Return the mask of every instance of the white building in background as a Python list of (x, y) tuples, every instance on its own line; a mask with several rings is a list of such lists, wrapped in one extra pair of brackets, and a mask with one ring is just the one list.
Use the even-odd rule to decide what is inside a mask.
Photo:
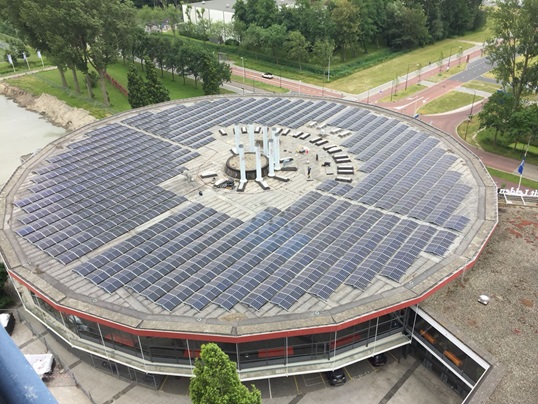
[[(236, 1), (237, 0), (212, 0), (208, 1), (204, 1), (182, 5), (183, 15), (184, 21), (189, 21), (189, 16), (191, 21), (196, 24), (198, 21), (199, 17), (196, 11), (202, 12), (203, 8), (203, 18), (208, 20), (211, 22), (221, 21), (227, 23), (232, 22), (234, 11), (233, 7)], [(295, 4), (295, 0), (277, 0), (277, 5), (291, 5)]]

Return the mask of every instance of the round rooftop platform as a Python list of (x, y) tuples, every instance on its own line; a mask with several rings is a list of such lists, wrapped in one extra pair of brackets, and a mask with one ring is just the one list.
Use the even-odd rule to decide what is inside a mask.
[[(276, 333), (328, 331), (394, 309), (415, 304), (473, 264), (497, 222), (496, 188), (479, 159), (451, 137), (419, 121), (372, 106), (334, 99), (266, 95), (262, 96), (222, 96), (176, 101), (119, 114), (73, 132), (43, 149), (22, 165), (2, 190), (2, 222), (1, 253), (14, 278), (59, 308), (135, 329), (234, 339)], [(243, 191), (215, 187), (217, 180), (227, 178), (226, 163), (234, 160), (234, 125), (256, 126), (256, 143), (262, 142), (260, 127), (278, 127), (282, 166), (276, 178), (265, 178), (268, 190), (250, 180)], [(248, 144), (247, 130), (243, 131), (244, 144)]]
[[(239, 155), (235, 155), (230, 156), (226, 162), (225, 172), (231, 177), (236, 179), (240, 179), (240, 159)], [(249, 152), (244, 154), (245, 164), (245, 172), (247, 180), (254, 180), (256, 177), (256, 158), (255, 153)], [(269, 159), (264, 155), (260, 155), (260, 166), (262, 177), (267, 176), (269, 169)]]

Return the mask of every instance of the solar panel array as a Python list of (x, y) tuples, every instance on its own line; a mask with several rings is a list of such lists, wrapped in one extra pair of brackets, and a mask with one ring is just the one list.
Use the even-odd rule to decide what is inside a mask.
[(157, 184), (183, 172), (182, 163), (198, 156), (198, 154), (117, 124), (112, 124), (90, 132), (87, 139), (69, 145), (69, 150), (47, 159), (48, 163), (37, 169), (31, 179), (36, 185), (30, 187), (30, 195), (13, 203), (27, 213), (20, 218), (23, 225), (15, 230), (17, 234), (64, 264), (69, 263), (184, 202), (185, 198), (160, 188)]
[[(364, 292), (379, 275), (399, 283), (419, 257), (426, 253), (444, 256), (471, 220), (461, 214), (461, 206), (471, 188), (461, 181), (461, 173), (449, 170), (458, 158), (444, 150), (438, 140), (392, 119), (331, 101), (287, 98), (216, 98), (154, 112), (148, 111), (90, 132), (87, 138), (70, 145), (69, 150), (52, 157), (34, 173), (29, 196), (14, 203), (25, 212), (16, 233), (66, 265), (175, 207), (174, 213), (75, 267), (74, 271), (111, 294), (124, 286), (171, 312), (182, 303), (200, 311), (212, 303), (229, 311), (239, 303), (259, 311), (268, 302), (288, 310), (306, 294), (326, 301), (340, 288), (351, 287)], [(327, 180), (283, 210), (268, 208), (244, 222), (163, 189), (158, 184), (184, 171), (182, 164), (199, 156), (195, 150), (215, 140), (209, 129), (218, 126), (225, 127), (243, 122), (297, 128), (314, 120), (354, 132), (341, 144), (364, 163), (358, 167), (366, 176), (354, 185)]]
[(347, 107), (343, 105), (322, 100), (316, 101), (310, 101), (299, 99), (267, 98), (221, 98), (212, 102), (202, 101), (189, 106), (182, 105), (157, 112), (145, 112), (137, 116), (128, 118), (122, 121), (125, 124), (156, 135), (164, 137), (180, 144), (197, 149), (215, 140), (209, 129), (217, 125), (224, 127), (244, 122), (272, 126), (276, 124), (292, 128), (297, 128), (314, 119), (320, 120), (330, 118)]

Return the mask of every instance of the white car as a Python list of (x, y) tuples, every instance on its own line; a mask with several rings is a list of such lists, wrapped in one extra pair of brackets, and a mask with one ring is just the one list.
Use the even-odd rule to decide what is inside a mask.
[(267, 73), (263, 73), (262, 76), (264, 78), (269, 79), (273, 79), (273, 77), (272, 73), (266, 72)]

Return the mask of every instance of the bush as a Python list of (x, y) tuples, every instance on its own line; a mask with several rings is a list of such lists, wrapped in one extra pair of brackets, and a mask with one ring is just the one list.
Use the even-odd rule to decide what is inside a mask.
[(8, 277), (7, 272), (3, 263), (0, 263), (0, 309), (6, 308), (7, 307), (13, 304), (13, 300), (9, 294), (5, 291), (5, 287), (4, 287)]
[(90, 80), (90, 84), (92, 88), (96, 88), (99, 81), (99, 77), (97, 73), (93, 70), (92, 70), (88, 73)]

